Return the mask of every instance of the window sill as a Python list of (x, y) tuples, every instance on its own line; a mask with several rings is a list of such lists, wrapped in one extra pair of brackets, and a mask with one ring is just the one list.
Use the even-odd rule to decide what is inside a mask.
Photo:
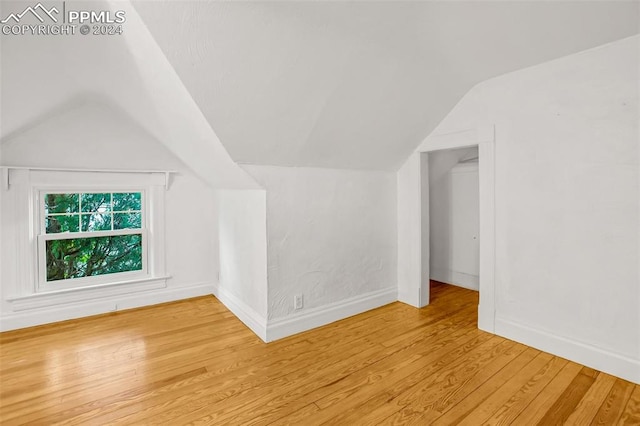
[(81, 302), (89, 300), (139, 292), (163, 288), (167, 286), (166, 280), (171, 276), (165, 276), (161, 277), (156, 277), (130, 280), (97, 285), (91, 286), (29, 294), (28, 295), (8, 297), (7, 299), (11, 304), (14, 311), (21, 311), (77, 302)]

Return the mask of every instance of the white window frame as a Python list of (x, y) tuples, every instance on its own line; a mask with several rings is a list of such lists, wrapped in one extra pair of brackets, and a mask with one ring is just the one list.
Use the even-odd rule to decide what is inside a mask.
[[(14, 250), (8, 255), (7, 264), (13, 265), (5, 276), (13, 283), (5, 299), (11, 303), (14, 312), (73, 302), (80, 302), (142, 291), (165, 288), (170, 277), (165, 270), (165, 193), (169, 187), (171, 171), (86, 170), (72, 169), (52, 169), (21, 167), (5, 167), (2, 184), (8, 196), (9, 210), (9, 223), (13, 223), (8, 236), (14, 244)], [(109, 274), (92, 277), (46, 282), (46, 272), (40, 270), (42, 263), (38, 247), (42, 242), (41, 231), (44, 211), (39, 210), (41, 193), (78, 193), (117, 192), (142, 192), (146, 210), (143, 220), (146, 228), (146, 247), (144, 251), (146, 266), (143, 274), (138, 271)], [(67, 233), (70, 237), (81, 236), (83, 233)], [(68, 280), (69, 284), (59, 285)], [(45, 282), (39, 281), (44, 276)]]
[[(38, 274), (36, 292), (43, 292), (105, 284), (116, 282), (150, 278), (148, 264), (148, 239), (149, 207), (146, 194), (146, 188), (134, 187), (102, 188), (92, 187), (90, 191), (73, 186), (73, 187), (34, 188), (34, 197), (37, 225), (34, 229), (38, 230), (36, 237)], [(47, 281), (46, 256), (46, 242), (51, 240), (72, 239), (126, 235), (133, 235), (142, 234), (142, 269), (140, 270), (53, 281)], [(141, 193), (141, 202), (142, 224), (141, 228), (103, 231), (83, 232), (46, 233), (46, 220), (44, 194), (105, 193), (121, 193), (123, 192), (136, 192)]]

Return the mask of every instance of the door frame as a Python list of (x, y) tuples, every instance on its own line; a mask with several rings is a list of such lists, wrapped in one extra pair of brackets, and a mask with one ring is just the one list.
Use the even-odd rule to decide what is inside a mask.
[(421, 307), (429, 304), (429, 291), (430, 287), (429, 272), (429, 201), (428, 156), (430, 152), (467, 147), (478, 146), (479, 156), (479, 185), (480, 265), (479, 286), (480, 300), (478, 308), (478, 327), (485, 331), (495, 333), (495, 242), (495, 125), (490, 125), (481, 127), (449, 133), (433, 135), (428, 138), (425, 144), (418, 149), (420, 156), (420, 173), (419, 173), (421, 220), (414, 223), (421, 229), (416, 230), (420, 236), (421, 246), (418, 255), (420, 259), (415, 259), (420, 265), (421, 274), (418, 305)]

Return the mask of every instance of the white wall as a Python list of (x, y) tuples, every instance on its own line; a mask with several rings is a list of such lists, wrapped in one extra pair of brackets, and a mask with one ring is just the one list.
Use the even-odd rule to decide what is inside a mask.
[[(387, 291), (396, 299), (396, 189), (395, 174), (389, 172), (261, 166), (245, 165), (244, 169), (267, 189), (267, 202), (269, 298), (268, 316), (272, 320), (323, 309), (353, 299), (362, 298), (379, 291)], [(294, 313), (293, 301), (296, 294), (303, 295), (304, 309)]]
[[(88, 302), (82, 306), (70, 304), (15, 313), (5, 297), (16, 296), (15, 283), (9, 279), (9, 269), (15, 266), (8, 263), (8, 255), (1, 258), (0, 286), (2, 290), (2, 328), (4, 329), (111, 311), (116, 303), (122, 309), (211, 293), (218, 273), (217, 214), (213, 190), (199, 179), (160, 143), (129, 119), (126, 114), (102, 100), (76, 99), (73, 104), (61, 105), (57, 113), (2, 142), (0, 149), (2, 165), (57, 168), (156, 170), (177, 170), (165, 197), (166, 239), (166, 269), (170, 277), (166, 288)], [(2, 252), (6, 253), (20, 243), (7, 237), (2, 239)], [(1, 188), (2, 212), (14, 207), (4, 202), (12, 189)], [(18, 224), (2, 220), (0, 227), (5, 232)], [(17, 220), (29, 221), (28, 216)], [(12, 216), (2, 214), (0, 219)]]
[(219, 284), (215, 289), (216, 296), (250, 328), (263, 340), (267, 340), (266, 330), (268, 290), (267, 273), (266, 207), (265, 190), (226, 190), (218, 192), (220, 272)]
[(479, 155), (477, 147), (452, 150), (435, 151), (428, 154), (429, 192), (430, 278), (435, 280), (478, 290), (479, 284), (479, 207), (478, 164), (459, 164), (459, 161)]
[[(421, 307), (428, 302), (428, 293), (421, 295), (421, 282), (424, 276), (423, 266), (428, 265), (428, 261), (422, 263), (422, 260), (428, 260), (428, 240), (423, 241), (422, 225), (428, 223), (428, 209), (423, 208), (424, 195), (423, 190), (427, 189), (428, 195), (428, 185), (423, 184), (423, 174), (428, 177), (428, 173), (423, 173), (424, 165), (429, 163), (417, 152), (411, 155), (399, 170), (397, 174), (397, 222), (398, 244), (397, 269), (398, 301), (417, 307)], [(423, 253), (426, 249), (427, 253)]]
[[(496, 124), (496, 333), (511, 338), (636, 382), (640, 382), (639, 230), (640, 226), (638, 165), (639, 161), (638, 107), (640, 38), (636, 36), (598, 48), (486, 81), (471, 90), (438, 127), (433, 135), (443, 134), (492, 124)], [(426, 150), (430, 143), (430, 136), (417, 150)]]

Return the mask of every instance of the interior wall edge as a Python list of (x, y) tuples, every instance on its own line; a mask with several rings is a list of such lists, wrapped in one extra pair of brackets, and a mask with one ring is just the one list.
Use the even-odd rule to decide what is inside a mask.
[(502, 316), (498, 313), (495, 320), (495, 333), (498, 335), (587, 366), (603, 372), (635, 383), (640, 385), (640, 359), (635, 359), (571, 339), (543, 330), (523, 324), (513, 319)]
[(261, 315), (241, 299), (224, 288), (218, 285), (214, 285), (213, 292), (214, 296), (257, 336), (266, 343), (267, 341), (267, 319)]

